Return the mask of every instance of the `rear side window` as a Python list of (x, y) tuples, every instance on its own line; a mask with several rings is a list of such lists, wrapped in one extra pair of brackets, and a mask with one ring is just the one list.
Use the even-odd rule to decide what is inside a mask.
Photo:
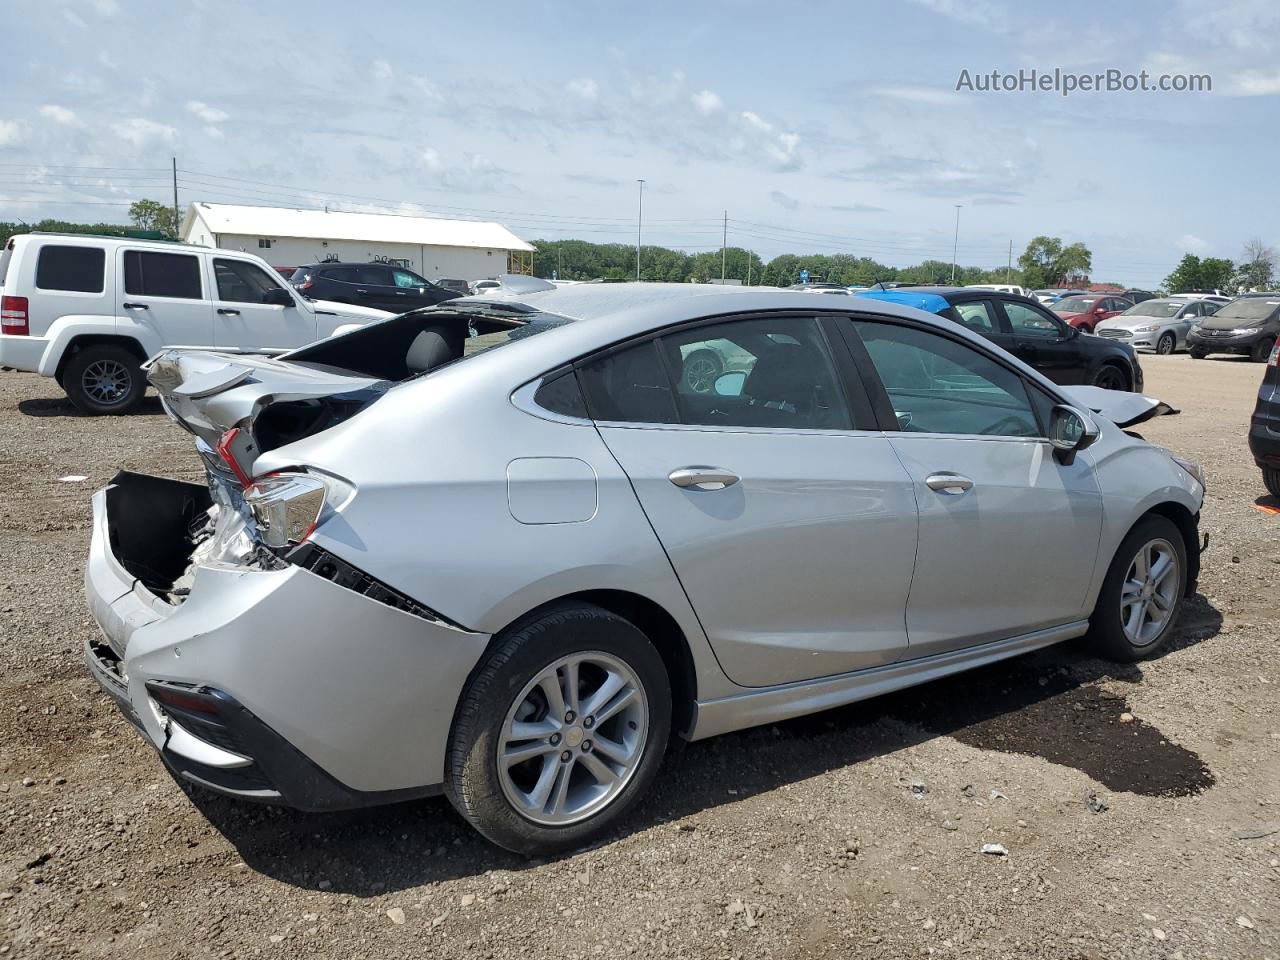
[(533, 398), (535, 404), (550, 412), (580, 419), (588, 418), (585, 402), (579, 387), (575, 372), (571, 370), (565, 373), (545, 381), (537, 389)]
[(36, 287), (40, 289), (92, 293), (104, 292), (105, 266), (105, 251), (100, 247), (47, 245), (40, 249), (36, 273)]
[(186, 299), (203, 299), (198, 257), (190, 255), (139, 251), (125, 251), (125, 290), (128, 295), (164, 297)]
[(594, 360), (580, 368), (580, 380), (592, 418), (599, 422), (679, 423), (672, 389), (659, 357), (656, 341), (649, 340)]

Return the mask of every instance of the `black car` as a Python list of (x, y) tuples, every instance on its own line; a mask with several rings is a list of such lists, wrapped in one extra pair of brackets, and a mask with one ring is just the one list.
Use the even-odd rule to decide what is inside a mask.
[(1268, 294), (1242, 296), (1220, 307), (1212, 316), (1206, 317), (1188, 333), (1187, 343), (1192, 359), (1202, 359), (1212, 353), (1246, 354), (1255, 362), (1267, 361), (1280, 334), (1280, 296)]
[(1256, 463), (1261, 468), (1265, 486), (1272, 496), (1280, 498), (1280, 341), (1271, 350), (1251, 421), (1249, 436), (1249, 446)]
[(1060, 317), (1034, 299), (1000, 292), (978, 289), (937, 286), (933, 287), (901, 287), (888, 291), (868, 290), (855, 295), (908, 305), (950, 318), (1015, 355), (1056, 383), (1063, 385), (1092, 385), (1112, 389), (1139, 391), (1143, 388), (1143, 374), (1135, 352), (1129, 345), (1084, 333), (1068, 324)]
[(1156, 298), (1156, 294), (1150, 291), (1133, 288), (1125, 290), (1118, 295), (1129, 300), (1134, 304), (1140, 303)]
[(309, 298), (361, 305), (399, 313), (436, 304), (463, 295), (431, 282), (405, 267), (374, 263), (323, 262), (299, 266), (289, 279), (295, 288)]

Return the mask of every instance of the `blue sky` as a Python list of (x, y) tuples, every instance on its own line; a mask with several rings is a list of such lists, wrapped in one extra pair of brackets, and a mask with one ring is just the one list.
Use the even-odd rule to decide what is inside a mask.
[[(1051, 3), (948, 0), (783, 5), (765, 2), (605, 4), (292, 4), (133, 0), (5, 0), (5, 81), (0, 103), (0, 218), (122, 219), (130, 199), (171, 200), (166, 168), (177, 155), (182, 199), (434, 213), (500, 220), (522, 236), (635, 242), (636, 178), (645, 178), (645, 241), (696, 250), (719, 248), (721, 216), (729, 211), (729, 241), (769, 257), (784, 252), (851, 252), (898, 265), (951, 257), (955, 204), (961, 204), (959, 261), (996, 267), (1038, 233), (1084, 242), (1094, 251), (1094, 279), (1157, 285), (1185, 251), (1236, 259), (1248, 237), (1280, 244), (1280, 196), (1275, 187), (1280, 134), (1280, 5), (1273, 0)], [(959, 73), (1032, 68), (1090, 73), (1103, 70), (1209, 73), (1212, 93), (956, 93)]]

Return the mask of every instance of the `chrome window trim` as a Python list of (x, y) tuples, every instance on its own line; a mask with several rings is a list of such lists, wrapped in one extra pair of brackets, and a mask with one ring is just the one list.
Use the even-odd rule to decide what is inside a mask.
[(579, 418), (551, 411), (537, 404), (534, 399), (537, 391), (550, 377), (544, 374), (516, 389), (510, 396), (511, 403), (521, 411), (547, 421), (578, 426), (594, 426), (595, 422), (588, 418)]

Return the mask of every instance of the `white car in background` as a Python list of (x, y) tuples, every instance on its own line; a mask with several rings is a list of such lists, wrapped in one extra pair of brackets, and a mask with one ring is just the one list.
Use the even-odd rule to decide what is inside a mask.
[(73, 403), (88, 414), (122, 414), (139, 404), (147, 388), (141, 365), (164, 348), (178, 346), (203, 347), (239, 353), (281, 353), (347, 329), (394, 315), (383, 310), (304, 298), (261, 258), (247, 253), (167, 242), (81, 234), (35, 233), (11, 236), (0, 255), (0, 366), (56, 378)]
[(966, 285), (966, 289), (979, 289), (988, 290), (1022, 296), (1031, 296), (1030, 292), (1025, 288), (1019, 285), (1003, 284), (972, 284)]

